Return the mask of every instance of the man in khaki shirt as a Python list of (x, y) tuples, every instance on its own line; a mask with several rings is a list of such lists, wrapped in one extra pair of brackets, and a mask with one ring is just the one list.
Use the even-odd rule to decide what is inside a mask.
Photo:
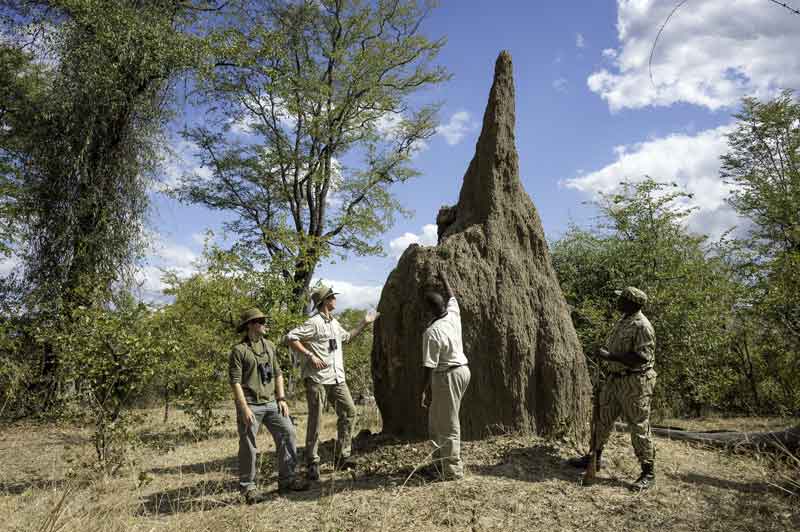
[(241, 342), (233, 347), (229, 359), (229, 379), (232, 389), (237, 412), (237, 425), (239, 436), (239, 458), (240, 491), (248, 505), (258, 501), (255, 482), (256, 474), (256, 437), (260, 425), (264, 424), (274, 439), (279, 470), (278, 483), (280, 493), (306, 490), (309, 486), (295, 477), (297, 458), (294, 427), (289, 419), (289, 410), (285, 399), (283, 376), (275, 355), (275, 345), (264, 338), (266, 317), (259, 309), (252, 308), (242, 314), (238, 332), (248, 331)]
[(460, 422), (459, 417), (461, 402), (470, 382), (471, 375), (463, 348), (460, 308), (445, 274), (441, 271), (439, 275), (447, 294), (447, 301), (438, 292), (427, 292), (425, 297), (432, 319), (423, 334), (423, 366), (425, 374), (425, 384), (422, 399), (422, 406), (428, 409), (429, 437), (436, 443), (434, 469), (442, 480), (458, 480), (464, 477), (464, 469), (460, 451)]
[(342, 346), (360, 334), (379, 315), (367, 315), (362, 323), (354, 330), (347, 332), (333, 315), (336, 305), (336, 294), (331, 287), (320, 285), (311, 295), (316, 312), (305, 323), (289, 332), (286, 337), (287, 344), (301, 355), (301, 363), (309, 411), (306, 442), (307, 479), (314, 481), (319, 480), (319, 464), (318, 443), (323, 408), (328, 399), (332, 397), (337, 415), (337, 444), (335, 452), (335, 466), (344, 470), (356, 467), (351, 458), (351, 431), (356, 409), (346, 382)]

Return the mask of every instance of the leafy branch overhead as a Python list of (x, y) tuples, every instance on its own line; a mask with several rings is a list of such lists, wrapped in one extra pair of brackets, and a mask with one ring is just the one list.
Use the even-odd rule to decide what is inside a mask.
[(248, 3), (233, 12), (227, 26), (212, 37), (218, 60), (206, 69), (202, 91), (217, 122), (210, 126), (189, 129), (184, 135), (200, 147), (199, 161), (213, 172), (211, 179), (187, 174), (174, 192), (180, 199), (235, 214), (226, 227), (240, 237), (239, 246), (257, 261), (291, 260), (287, 276), (306, 288), (320, 258), (335, 250), (365, 255), (383, 251), (377, 239), (403, 211), (390, 188), (418, 175), (410, 164), (414, 155), (435, 132), (437, 104), (412, 106), (412, 96), (418, 91), (449, 79), (443, 68), (431, 64), (445, 40), (431, 41), (419, 32), (428, 10), (414, 2), (396, 0), (373, 3), (354, 1), (289, 2), (278, 0), (262, 0)]

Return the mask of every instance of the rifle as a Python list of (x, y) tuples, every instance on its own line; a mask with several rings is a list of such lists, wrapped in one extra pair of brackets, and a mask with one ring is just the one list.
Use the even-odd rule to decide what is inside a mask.
[[(599, 406), (599, 390), (593, 388), (593, 406), (591, 422), (590, 458), (587, 468), (584, 473), (582, 480), (582, 485), (588, 486), (594, 483), (596, 478), (597, 462), (597, 421)], [(600, 369), (599, 361), (595, 363), (595, 388), (599, 387)]]

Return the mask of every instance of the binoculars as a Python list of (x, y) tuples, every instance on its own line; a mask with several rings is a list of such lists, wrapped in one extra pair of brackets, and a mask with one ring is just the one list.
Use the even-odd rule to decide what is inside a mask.
[(258, 371), (262, 384), (266, 384), (272, 381), (273, 375), (273, 370), (269, 362), (265, 362), (263, 363), (259, 363), (257, 366)]

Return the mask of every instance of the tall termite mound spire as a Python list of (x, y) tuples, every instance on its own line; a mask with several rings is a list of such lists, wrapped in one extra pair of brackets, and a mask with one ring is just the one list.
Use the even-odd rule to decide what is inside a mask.
[(384, 285), (378, 309), (382, 315), (375, 328), (372, 359), (375, 394), (386, 432), (411, 437), (427, 436), (427, 412), (419, 405), (423, 384), (421, 336), (428, 322), (423, 296), (427, 289), (439, 289), (436, 271), (446, 271), (462, 310), (463, 341), (473, 377), (461, 407), (462, 436), (475, 439), (500, 428), (532, 430), (547, 436), (585, 433), (590, 413), (590, 384), (583, 354), (551, 262), (540, 219), (532, 201), (521, 185), (514, 133), (515, 113), (512, 59), (507, 52), (500, 53), (495, 66), (495, 74), (475, 154), (464, 177), (457, 205), (441, 209), (437, 218), (440, 242), (434, 247), (409, 246)]

